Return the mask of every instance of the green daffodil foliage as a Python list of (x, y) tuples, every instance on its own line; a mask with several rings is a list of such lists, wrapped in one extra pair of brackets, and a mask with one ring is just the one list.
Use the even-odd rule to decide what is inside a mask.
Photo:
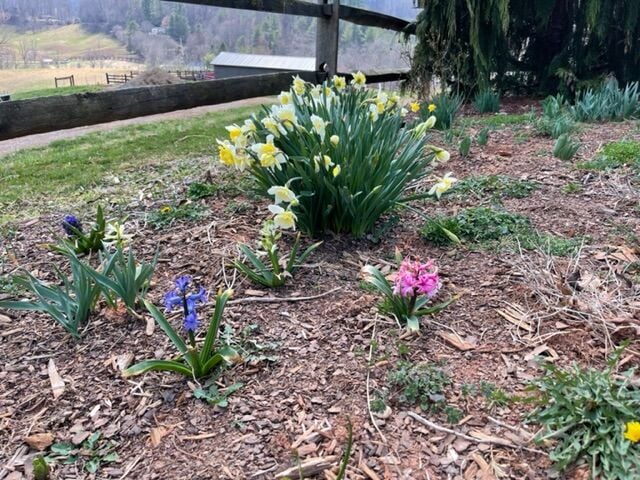
[(447, 159), (446, 152), (428, 144), (426, 133), (437, 122), (434, 116), (413, 128), (405, 125), (404, 117), (409, 111), (400, 105), (400, 97), (396, 94), (366, 88), (366, 77), (361, 73), (356, 73), (349, 85), (344, 77), (336, 76), (321, 85), (311, 85), (296, 77), (290, 90), (280, 93), (279, 103), (255, 114), (242, 125), (227, 126), (230, 138), (218, 141), (219, 159), (224, 165), (249, 172), (265, 196), (271, 196), (274, 188), (289, 188), (297, 201), (276, 203), (268, 207), (280, 228), (299, 229), (316, 237), (326, 232), (345, 233), (361, 236), (371, 231), (378, 219), (396, 205), (403, 195), (406, 186), (428, 173), (427, 166), (435, 159)]
[(226, 363), (233, 363), (239, 360), (240, 356), (234, 349), (227, 345), (216, 349), (216, 342), (223, 313), (227, 302), (232, 294), (232, 290), (227, 290), (216, 296), (214, 312), (209, 323), (204, 340), (200, 345), (196, 338), (196, 334), (199, 323), (198, 314), (196, 310), (197, 306), (207, 301), (207, 291), (201, 287), (194, 293), (189, 293), (189, 288), (192, 282), (189, 276), (181, 276), (175, 282), (176, 288), (165, 295), (165, 311), (172, 311), (177, 308), (181, 310), (184, 321), (183, 325), (187, 338), (186, 342), (182, 337), (173, 327), (162, 312), (148, 300), (144, 302), (146, 307), (157, 323), (178, 350), (178, 354), (174, 359), (168, 360), (155, 359), (143, 361), (130, 367), (123, 372), (124, 377), (129, 377), (142, 374), (151, 371), (167, 371), (179, 373), (192, 378), (201, 378), (207, 376), (219, 367)]

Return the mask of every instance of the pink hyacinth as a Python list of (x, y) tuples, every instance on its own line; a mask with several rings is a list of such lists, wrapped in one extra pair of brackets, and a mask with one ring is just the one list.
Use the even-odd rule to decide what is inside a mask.
[(425, 264), (418, 261), (412, 261), (407, 258), (402, 262), (395, 279), (393, 293), (405, 297), (411, 297), (421, 295), (425, 295), (430, 298), (436, 295), (441, 287), (441, 282), (437, 273), (437, 269), (433, 261), (429, 260)]

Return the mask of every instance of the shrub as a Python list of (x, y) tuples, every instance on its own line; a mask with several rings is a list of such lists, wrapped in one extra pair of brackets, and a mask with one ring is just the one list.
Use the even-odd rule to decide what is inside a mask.
[(361, 236), (371, 231), (380, 216), (394, 207), (401, 198), (407, 183), (424, 176), (428, 165), (434, 157), (443, 156), (446, 152), (426, 144), (425, 132), (436, 120), (432, 119), (412, 129), (403, 126), (403, 109), (399, 108), (397, 96), (369, 90), (364, 87), (364, 75), (356, 74), (350, 87), (342, 76), (318, 86), (311, 86), (296, 77), (292, 89), (280, 95), (281, 105), (266, 108), (245, 122), (244, 126), (228, 126), (230, 140), (218, 140), (221, 163), (241, 170), (246, 169), (256, 181), (262, 194), (266, 196), (272, 187), (287, 188), (296, 192), (297, 202), (284, 208), (278, 205), (271, 209), (275, 216), (286, 216), (292, 221), (289, 228), (298, 228), (312, 235), (320, 235), (326, 232), (343, 233)]
[[(446, 130), (450, 129), (464, 101), (462, 95), (455, 93), (442, 93), (436, 96), (435, 96), (420, 110), (424, 121), (432, 114), (436, 117), (435, 129)], [(429, 109), (429, 108), (432, 104), (434, 106)]]
[(576, 366), (566, 370), (547, 364), (543, 366), (547, 374), (533, 382), (532, 387), (538, 394), (536, 399), (537, 407), (529, 416), (529, 421), (540, 424), (542, 428), (535, 440), (540, 443), (553, 438), (556, 442), (550, 457), (556, 469), (561, 472), (578, 462), (586, 463), (590, 469), (590, 478), (619, 479), (640, 478), (640, 454), (633, 444), (640, 439), (640, 426), (637, 422), (640, 408), (640, 391), (629, 383), (635, 372), (631, 370), (616, 376), (614, 361), (605, 370), (583, 369)]
[(577, 152), (580, 147), (580, 143), (572, 140), (568, 134), (563, 134), (559, 136), (554, 145), (553, 152), (554, 157), (567, 161), (572, 159)]
[(383, 312), (395, 315), (398, 320), (406, 323), (409, 330), (416, 332), (419, 328), (419, 317), (440, 312), (454, 301), (452, 299), (446, 302), (426, 307), (441, 289), (441, 283), (434, 262), (422, 263), (405, 259), (401, 264), (392, 286), (380, 271), (376, 267), (368, 266), (364, 270), (368, 276), (366, 280), (382, 294), (384, 298), (381, 308)]
[(498, 93), (488, 90), (482, 90), (477, 93), (474, 100), (474, 106), (479, 113), (495, 113), (499, 111), (500, 105), (500, 98)]
[(214, 349), (217, 338), (221, 320), (226, 304), (232, 293), (228, 290), (216, 296), (214, 313), (209, 323), (205, 339), (202, 346), (198, 348), (195, 335), (199, 322), (198, 315), (196, 309), (198, 303), (204, 303), (207, 299), (207, 292), (201, 287), (198, 292), (189, 294), (188, 290), (191, 283), (190, 277), (184, 276), (176, 280), (176, 289), (167, 293), (165, 297), (165, 307), (169, 311), (179, 308), (183, 313), (184, 326), (188, 339), (188, 345), (175, 330), (160, 311), (150, 301), (145, 301), (146, 307), (161, 328), (169, 338), (177, 349), (180, 355), (177, 360), (145, 360), (126, 369), (122, 374), (126, 377), (135, 376), (151, 371), (170, 371), (182, 374), (188, 378), (201, 378), (211, 373), (225, 362), (230, 363), (238, 359), (238, 353), (228, 345)]

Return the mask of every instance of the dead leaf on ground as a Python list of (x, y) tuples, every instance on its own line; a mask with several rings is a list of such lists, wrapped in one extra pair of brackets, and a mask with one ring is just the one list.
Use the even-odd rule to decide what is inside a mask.
[(32, 448), (40, 451), (44, 450), (53, 444), (54, 435), (50, 433), (39, 433), (28, 436), (24, 439), (25, 443), (26, 443)]
[(169, 432), (165, 427), (159, 426), (160, 427), (155, 427), (151, 429), (150, 434), (150, 438), (153, 449), (159, 446), (162, 440)]
[(448, 332), (440, 331), (436, 334), (439, 336), (447, 343), (455, 348), (462, 351), (466, 351), (475, 349), (477, 345), (461, 338), (460, 335), (455, 332)]

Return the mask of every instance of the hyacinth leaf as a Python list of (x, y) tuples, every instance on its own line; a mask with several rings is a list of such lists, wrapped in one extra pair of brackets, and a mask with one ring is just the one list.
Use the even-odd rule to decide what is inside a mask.
[(363, 268), (365, 272), (371, 276), (365, 280), (373, 285), (384, 295), (388, 297), (393, 296), (393, 291), (389, 283), (382, 273), (375, 267), (367, 265)]
[(414, 315), (412, 315), (406, 318), (407, 324), (407, 329), (412, 332), (416, 332), (419, 331), (419, 321), (418, 316)]
[(187, 363), (191, 368), (191, 375), (196, 378), (201, 377), (205, 372), (202, 367), (203, 366), (197, 351), (193, 348), (189, 348), (187, 352), (184, 356), (184, 358)]
[(257, 270), (253, 270), (242, 262), (235, 260), (233, 263), (234, 267), (244, 274), (256, 283), (269, 287), (281, 286), (285, 281), (280, 281), (280, 277), (274, 276), (272, 272), (251, 250), (247, 245), (240, 245), (239, 247), (243, 253), (255, 268)]
[(304, 263), (304, 262), (309, 255), (323, 243), (322, 241), (314, 243), (310, 246), (298, 257), (297, 254), (299, 248), (300, 240), (300, 233), (298, 233), (290, 254), (287, 264), (286, 269), (287, 272), (292, 273), (299, 266)]
[(150, 302), (145, 300), (144, 303), (147, 309), (161, 328), (164, 331), (181, 354), (186, 356), (188, 349), (184, 341), (169, 323), (161, 312)]
[(459, 298), (459, 294), (446, 301), (430, 307), (416, 309), (415, 315), (420, 316), (439, 313), (453, 303)]
[(181, 362), (166, 360), (146, 360), (130, 367), (123, 371), (123, 377), (130, 377), (146, 373), (150, 371), (169, 371), (182, 374), (188, 377), (193, 377), (193, 370)]
[(217, 337), (221, 319), (227, 302), (232, 293), (229, 289), (216, 296), (215, 308), (212, 319), (210, 323), (200, 355), (200, 363), (206, 365), (210, 359), (212, 352), (213, 346), (215, 343)]

